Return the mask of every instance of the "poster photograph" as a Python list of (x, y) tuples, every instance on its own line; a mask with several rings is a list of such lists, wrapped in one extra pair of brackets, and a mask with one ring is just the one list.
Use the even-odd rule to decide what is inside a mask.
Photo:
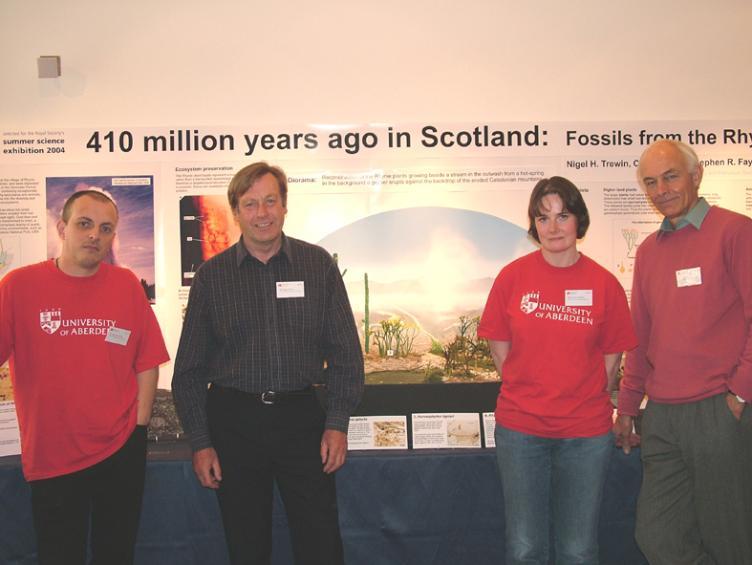
[(408, 449), (407, 433), (407, 422), (405, 416), (352, 416), (350, 420), (348, 430), (348, 449), (359, 450)]
[(61, 248), (61, 241), (57, 232), (57, 226), (64, 203), (73, 193), (84, 190), (100, 190), (112, 199), (118, 207), (118, 218), (117, 233), (110, 255), (104, 261), (129, 269), (134, 272), (144, 288), (147, 297), (152, 304), (156, 301), (155, 282), (153, 176), (123, 176), (63, 177), (46, 177), (47, 239), (47, 259), (59, 256)]
[(461, 448), (481, 448), (480, 416), (476, 413), (445, 413), (435, 414), (420, 413), (412, 415), (412, 440), (414, 449)]

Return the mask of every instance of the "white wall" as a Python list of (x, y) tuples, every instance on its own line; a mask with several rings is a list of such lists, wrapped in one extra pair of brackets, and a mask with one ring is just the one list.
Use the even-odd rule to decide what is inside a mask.
[[(738, 0), (713, 2), (661, 0), (611, 1), (406, 0), (293, 2), (289, 1), (165, 0), (98, 1), (92, 0), (0, 0), (0, 126), (5, 127), (56, 127), (259, 124), (497, 121), (535, 120), (732, 119), (750, 116), (752, 36), (752, 1)], [(63, 72), (61, 79), (37, 79), (36, 58), (40, 55), (61, 55)]]

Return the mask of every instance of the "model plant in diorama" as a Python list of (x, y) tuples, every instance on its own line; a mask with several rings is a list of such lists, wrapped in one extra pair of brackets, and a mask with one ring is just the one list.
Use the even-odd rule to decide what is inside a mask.
[[(370, 349), (370, 337), (373, 332), (371, 331), (370, 326), (369, 295), (368, 274), (364, 272), (365, 305), (364, 324), (364, 351), (367, 355)], [(339, 269), (338, 262), (338, 253), (334, 253), (332, 257), (336, 265)], [(343, 279), (347, 271), (347, 267), (341, 273)]]
[(380, 327), (372, 333), (379, 352), (379, 356), (383, 358), (394, 354), (394, 328), (390, 319), (380, 321)]
[[(339, 268), (338, 263), (338, 253), (333, 253), (332, 258), (336, 266)], [(347, 268), (345, 268), (344, 271), (341, 271), (341, 276), (343, 279), (347, 271)]]
[(442, 354), (444, 358), (444, 371), (447, 376), (453, 376), (454, 370), (457, 364), (458, 354), (462, 345), (462, 339), (460, 336), (456, 335), (454, 339), (449, 343), (443, 346), (442, 347)]
[(439, 367), (434, 367), (430, 361), (428, 361), (425, 366), (423, 370), (424, 374), (424, 382), (430, 384), (442, 384), (444, 381), (444, 371)]
[(364, 348), (366, 355), (370, 349), (370, 338), (371, 334), (370, 323), (369, 298), (369, 292), (368, 275), (367, 271), (364, 275), (365, 308), (364, 309)]
[(417, 329), (413, 326), (408, 326), (403, 320), (399, 319), (398, 322), (398, 328), (395, 334), (397, 356), (406, 357), (411, 353), (414, 341), (417, 335)]
[(470, 352), (470, 356), (473, 361), (474, 370), (491, 368), (495, 368), (491, 355), (490, 348), (486, 339), (478, 338), (477, 331), (480, 321), (480, 316), (475, 316), (470, 321), (469, 334), (468, 338), (469, 340), (468, 345)]
[(479, 322), (479, 317), (460, 316), (457, 333), (452, 341), (442, 347), (442, 353), (445, 363), (444, 369), (447, 376), (452, 376), (459, 368), (463, 369), (459, 376), (471, 379), (474, 375), (471, 364), (476, 371), (481, 367), (486, 368), (492, 365), (492, 360), (487, 342), (477, 337), (477, 329)]
[(378, 347), (380, 357), (406, 357), (411, 353), (414, 341), (417, 335), (417, 328), (406, 325), (404, 321), (398, 317), (380, 321), (380, 328), (372, 333)]

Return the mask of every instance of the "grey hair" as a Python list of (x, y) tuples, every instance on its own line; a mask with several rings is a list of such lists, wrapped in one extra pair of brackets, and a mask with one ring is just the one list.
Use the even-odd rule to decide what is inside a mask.
[(699, 159), (693, 148), (687, 144), (677, 140), (669, 139), (661, 139), (651, 144), (642, 152), (637, 169), (637, 173), (638, 179), (641, 175), (641, 168), (643, 159), (647, 152), (651, 150), (656, 144), (668, 144), (678, 150), (683, 156), (688, 169), (688, 170), (693, 171), (699, 166)]

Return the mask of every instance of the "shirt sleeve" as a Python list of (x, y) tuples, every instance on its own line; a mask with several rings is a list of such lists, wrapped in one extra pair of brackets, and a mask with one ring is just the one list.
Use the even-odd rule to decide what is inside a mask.
[(326, 274), (326, 300), (323, 347), (326, 364), (325, 378), (327, 389), (327, 410), (325, 428), (347, 432), (350, 416), (360, 402), (364, 385), (364, 366), (362, 350), (352, 311), (344, 284), (338, 269), (332, 260)]
[(647, 357), (647, 346), (649, 339), (651, 323), (651, 319), (641, 286), (641, 254), (638, 248), (634, 266), (631, 302), (632, 319), (637, 340), (637, 347), (628, 353), (626, 358), (624, 376), (621, 382), (618, 398), (618, 413), (636, 417), (645, 392), (645, 380), (650, 370), (650, 366)]
[(605, 354), (619, 353), (635, 349), (637, 342), (625, 292), (615, 277), (609, 276), (607, 292), (605, 315), (605, 321), (600, 338), (601, 351)]
[(209, 372), (210, 354), (217, 349), (210, 328), (208, 293), (199, 270), (193, 279), (175, 363), (172, 384), (173, 399), (179, 419), (184, 430), (187, 434), (193, 450), (197, 451), (212, 446), (210, 438), (206, 410), (207, 388), (210, 376)]
[(496, 278), (490, 292), (479, 323), (477, 334), (480, 337), (496, 341), (511, 341), (511, 333), (507, 311), (508, 292), (509, 280), (507, 269), (503, 269)]
[(12, 275), (8, 274), (0, 282), (0, 366), (7, 361), (11, 354), (14, 346), (13, 313), (11, 291), (11, 283)]
[(726, 252), (730, 275), (741, 300), (744, 314), (747, 324), (747, 333), (746, 340), (737, 365), (729, 377), (728, 382), (729, 389), (749, 402), (752, 402), (752, 221), (745, 220), (739, 230), (735, 232), (734, 237)]

